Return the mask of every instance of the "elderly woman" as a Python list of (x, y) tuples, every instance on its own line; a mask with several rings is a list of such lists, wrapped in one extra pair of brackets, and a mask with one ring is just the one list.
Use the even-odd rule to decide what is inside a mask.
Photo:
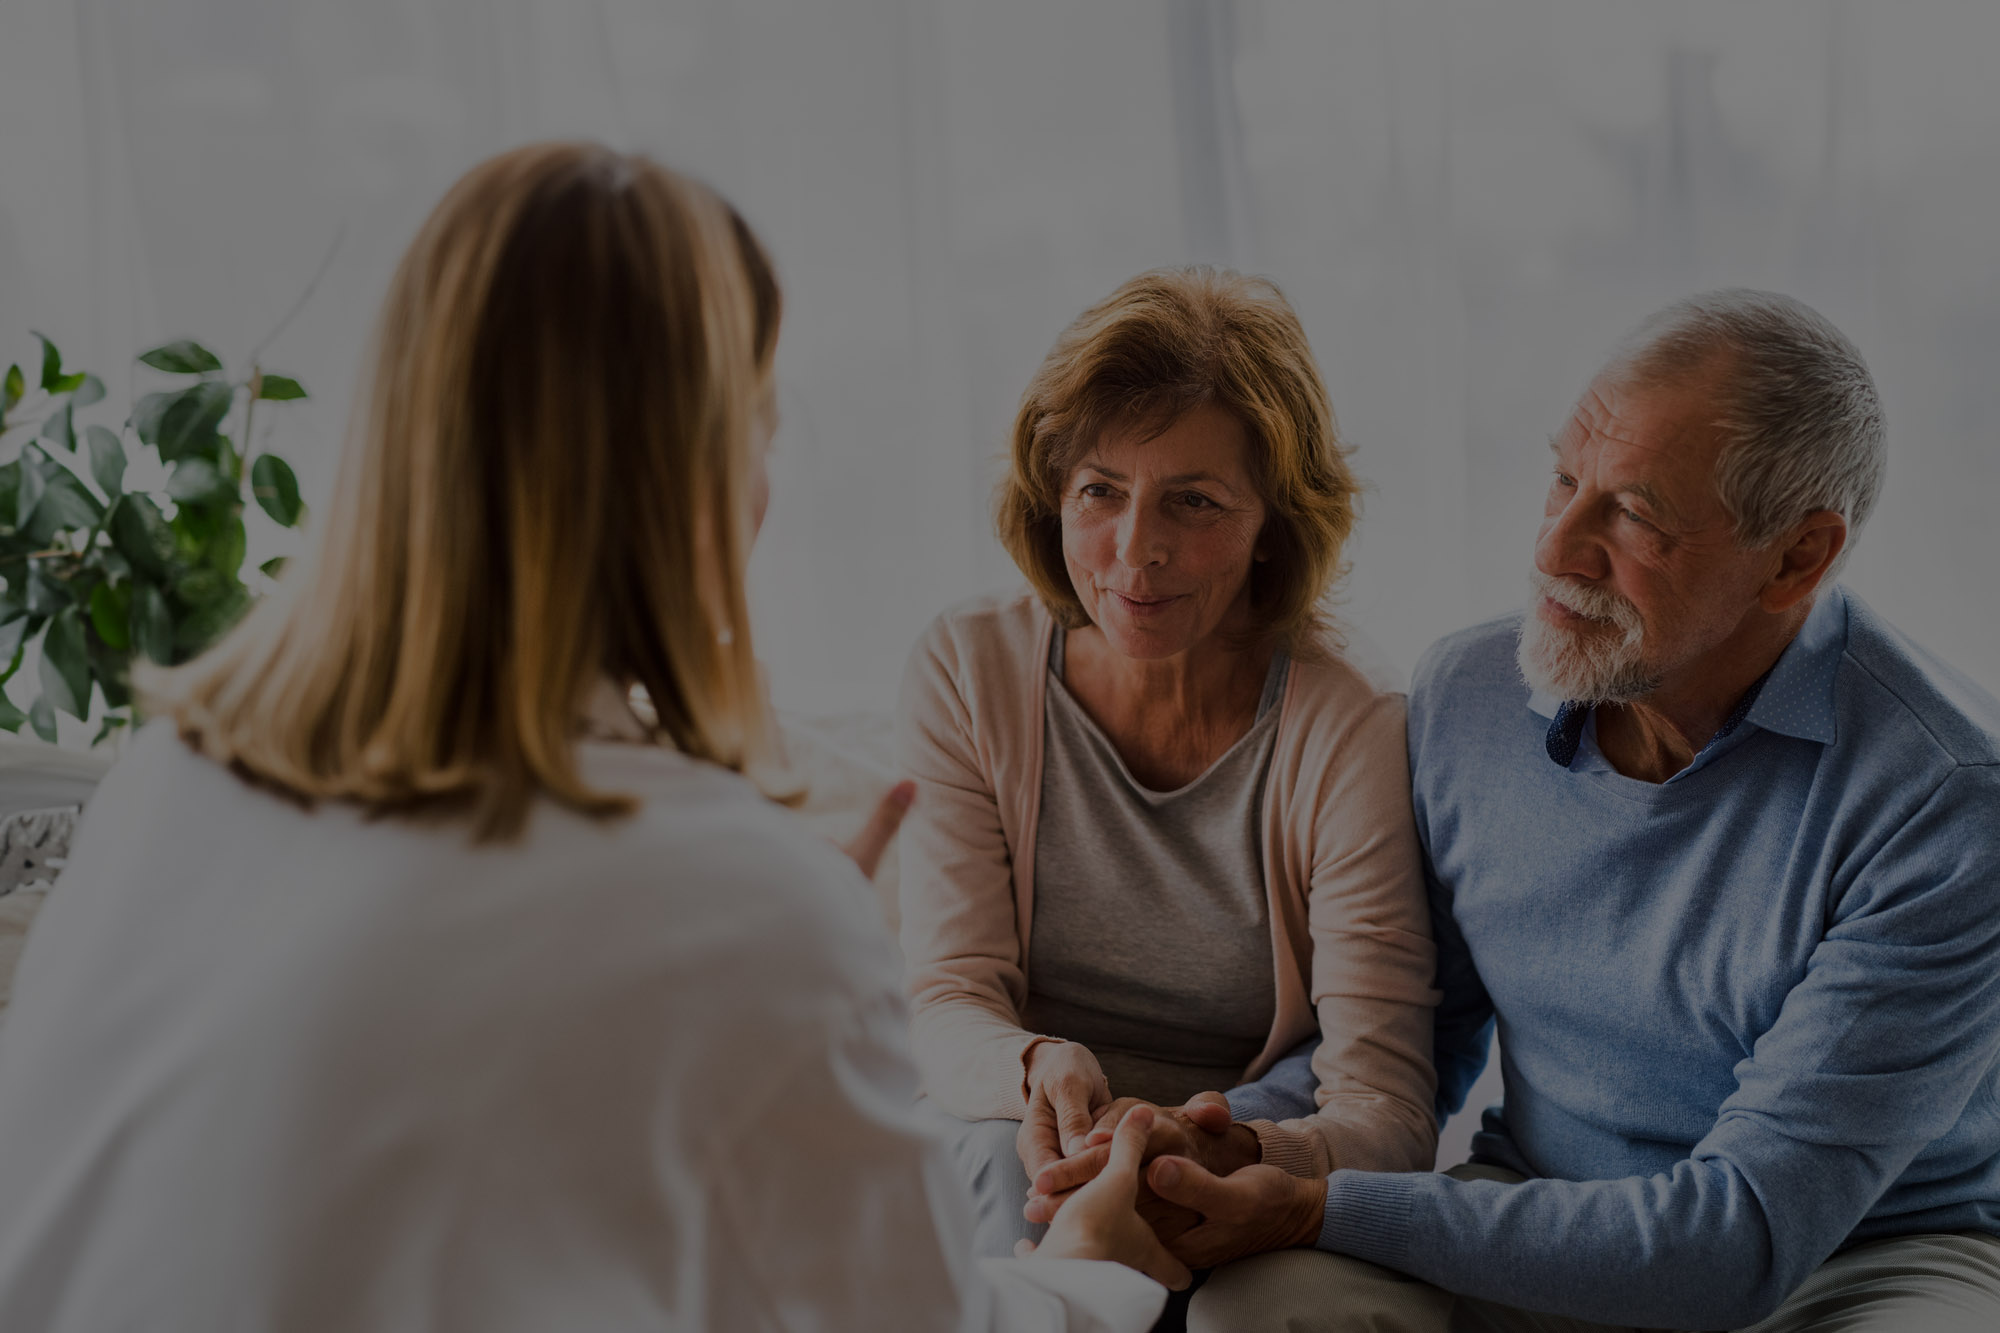
[(1152, 1144), (1223, 1172), (1261, 1161), (1313, 1178), (1337, 1168), (1428, 1169), (1436, 1143), (1430, 1051), (1433, 954), (1409, 800), (1403, 704), (1345, 663), (1320, 609), (1351, 527), (1355, 491), (1316, 364), (1293, 310), (1269, 282), (1195, 267), (1143, 273), (1082, 314), (1060, 337), (1023, 396), (998, 509), (999, 534), (1034, 591), (962, 606), (936, 620), (913, 651), (899, 702), (899, 760), (919, 791), (902, 852), (902, 924), (919, 1069), (930, 1102), (957, 1119), (956, 1151), (981, 1200), (980, 1249), (1001, 1254), (1035, 1231), (1021, 1216), (1030, 1178), (1080, 1149), (1117, 1098), (1169, 1106), (1259, 1076), (1292, 1047), (1317, 1035), (1318, 1114), (1297, 1121), (1230, 1123), (1213, 1108), (1161, 1117)]
[[(971, 1213), (943, 1149), (918, 1126), (892, 949), (856, 868), (787, 815), (744, 607), (744, 567), (761, 517), (778, 291), (761, 245), (716, 194), (641, 157), (559, 143), (518, 149), (475, 168), (439, 205), (398, 270), (383, 313), (373, 379), (315, 565), (221, 646), (155, 690), (160, 711), (99, 790), (26, 956), (0, 1056), (0, 1328), (27, 1333), (476, 1330), (1145, 1328), (1165, 1294), (1113, 1258), (1186, 1282), (1133, 1209), (1149, 1111), (1121, 1122), (1122, 1161), (1030, 1258), (969, 1264)], [(871, 860), (895, 823), (892, 799), (858, 860)]]

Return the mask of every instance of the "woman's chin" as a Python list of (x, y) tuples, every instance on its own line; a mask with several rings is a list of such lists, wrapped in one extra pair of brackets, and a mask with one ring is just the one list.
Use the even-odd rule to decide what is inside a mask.
[(1108, 645), (1121, 656), (1138, 660), (1155, 660), (1179, 656), (1195, 645), (1196, 638), (1183, 627), (1168, 625), (1135, 625), (1115, 615), (1098, 623)]

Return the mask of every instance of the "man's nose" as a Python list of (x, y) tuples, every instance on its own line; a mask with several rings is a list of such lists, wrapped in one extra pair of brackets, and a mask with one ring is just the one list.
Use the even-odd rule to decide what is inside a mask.
[(1545, 517), (1535, 548), (1535, 565), (1540, 572), (1550, 577), (1573, 577), (1595, 581), (1608, 575), (1608, 560), (1590, 506), (1584, 502), (1586, 497), (1580, 491), (1555, 513)]

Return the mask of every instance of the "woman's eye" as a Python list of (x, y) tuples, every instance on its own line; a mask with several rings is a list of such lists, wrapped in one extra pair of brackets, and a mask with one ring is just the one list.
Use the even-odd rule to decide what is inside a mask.
[(1109, 498), (1111, 491), (1110, 485), (1104, 483), (1091, 483), (1080, 487), (1080, 494), (1088, 498), (1097, 499)]
[(1193, 509), (1216, 508), (1215, 503), (1207, 497), (1198, 493), (1187, 493), (1182, 498), (1182, 503), (1187, 507)]

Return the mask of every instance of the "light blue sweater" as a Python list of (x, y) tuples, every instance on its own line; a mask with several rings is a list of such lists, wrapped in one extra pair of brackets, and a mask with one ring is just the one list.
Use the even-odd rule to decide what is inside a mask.
[[(1764, 1317), (1838, 1247), (1885, 1236), (2000, 1227), (2000, 704), (1898, 634), (1849, 593), (1829, 590), (1738, 721), (1674, 778), (1657, 786), (1620, 776), (1602, 757), (1586, 722), (1570, 765), (1550, 732), (1557, 701), (1531, 696), (1514, 666), (1517, 619), (1483, 625), (1441, 641), (1419, 667), (1408, 710), (1415, 811), (1430, 873), (1444, 1003), (1438, 1014), (1439, 1115), (1456, 1110), (1485, 1061), (1494, 1020), (1501, 1035), (1505, 1103), (1488, 1111), (1473, 1152), (1531, 1177), (1521, 1185), (1339, 1170), (1331, 1178), (1320, 1247), (1362, 1257), (1458, 1292), (1535, 1310), (1646, 1327), (1736, 1328)], [(1239, 1119), (1309, 1113), (1314, 1080), (1303, 1052), (1229, 1097)]]

